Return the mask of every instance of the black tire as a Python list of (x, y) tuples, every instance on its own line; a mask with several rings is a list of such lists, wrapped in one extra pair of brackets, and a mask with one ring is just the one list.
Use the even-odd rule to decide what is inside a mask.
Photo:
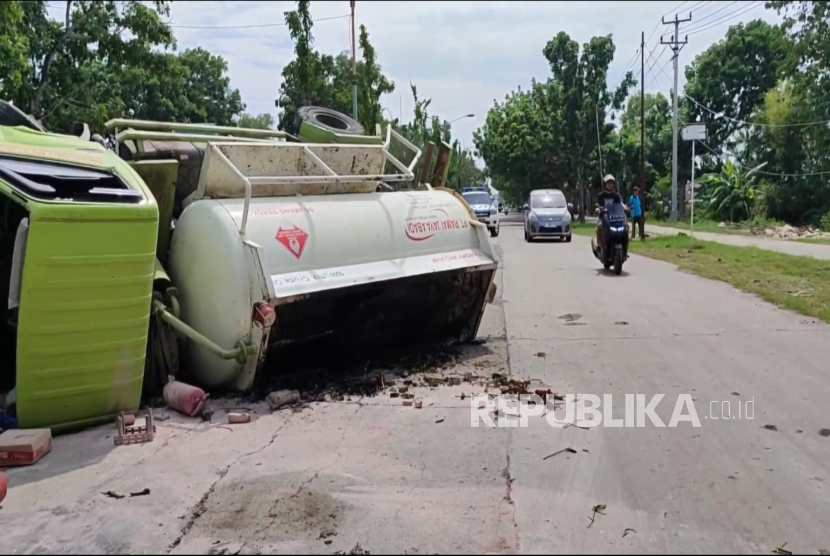
[(294, 135), (298, 134), (303, 121), (309, 121), (320, 127), (340, 134), (353, 135), (364, 135), (364, 128), (356, 121), (350, 117), (337, 111), (322, 107), (310, 106), (303, 106), (298, 109), (294, 121)]
[(572, 241), (572, 234), (570, 234), (565, 238), (565, 242), (569, 242), (568, 243)]
[(500, 230), (500, 225), (498, 222), (495, 227), (490, 229), (490, 236), (493, 237), (498, 237)]
[(613, 265), (614, 267), (614, 271), (615, 275), (620, 275), (622, 270), (623, 260), (623, 255), (621, 249), (615, 249)]

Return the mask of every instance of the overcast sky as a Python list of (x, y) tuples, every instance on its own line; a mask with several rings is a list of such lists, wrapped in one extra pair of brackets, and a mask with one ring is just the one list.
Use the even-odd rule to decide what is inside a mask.
[[(532, 76), (543, 81), (550, 73), (542, 52), (545, 43), (562, 29), (581, 44), (598, 35), (612, 34), (617, 50), (609, 72), (609, 87), (614, 85), (639, 48), (641, 30), (647, 35), (646, 58), (654, 51), (646, 67), (646, 92), (668, 91), (671, 86), (672, 67), (669, 54), (659, 43), (661, 32), (667, 40), (674, 26), (658, 25), (662, 15), (688, 17), (691, 9), (692, 22), (681, 25), (681, 36), (689, 33), (688, 44), (681, 52), (680, 90), (684, 83), (682, 67), (722, 37), (730, 25), (761, 18), (774, 23), (780, 20), (774, 12), (764, 9), (762, 1), (516, 2), (446, 2), (356, 1), (356, 25), (365, 24), (385, 74), (396, 83), (396, 91), (381, 101), (391, 114), (410, 121), (414, 104), (409, 89), (409, 81), (417, 85), (420, 97), (433, 99), (429, 111), (449, 120), (472, 112), (476, 117), (455, 122), (452, 135), (471, 148), (473, 131), (482, 124), (495, 98), (500, 100), (519, 85), (527, 87)], [(240, 89), (248, 113), (277, 112), (274, 103), (280, 83), (282, 66), (293, 58), (293, 45), (284, 24), (284, 11), (295, 9), (296, 2), (218, 1), (173, 1), (171, 18), (180, 49), (200, 46), (227, 59), (232, 85)], [(314, 48), (333, 55), (350, 48), (349, 17), (348, 0), (312, 1)], [(639, 77), (639, 56), (634, 69)]]
[[(471, 148), (473, 131), (482, 124), (494, 99), (501, 99), (518, 85), (528, 86), (532, 77), (542, 80), (550, 74), (542, 50), (546, 42), (562, 29), (582, 45), (595, 35), (612, 34), (617, 49), (609, 74), (609, 87), (619, 78), (639, 47), (641, 30), (647, 35), (646, 56), (653, 52), (645, 80), (647, 92), (670, 90), (672, 70), (669, 53), (659, 43), (661, 32), (667, 40), (674, 27), (657, 25), (663, 15), (688, 17), (691, 8), (692, 22), (681, 25), (681, 35), (691, 33), (679, 59), (683, 66), (722, 37), (730, 25), (758, 18), (776, 22), (779, 16), (763, 7), (763, 2), (731, 1), (687, 2), (672, 1), (604, 2), (447, 2), (356, 1), (356, 24), (365, 24), (385, 74), (396, 83), (396, 91), (381, 102), (393, 114), (408, 122), (414, 108), (408, 82), (416, 84), (421, 97), (432, 98), (431, 112), (449, 120), (472, 112), (476, 117), (455, 122), (452, 134)], [(277, 112), (274, 103), (281, 80), (281, 67), (293, 58), (293, 46), (284, 23), (284, 12), (295, 8), (296, 2), (221, 1), (217, 2), (173, 2), (173, 24), (180, 49), (201, 46), (228, 59), (232, 85), (239, 88), (249, 113)], [(349, 15), (349, 1), (311, 1), (315, 47), (325, 53), (334, 54), (350, 48), (349, 18), (327, 19)], [(656, 59), (655, 79), (648, 70)], [(220, 27), (195, 29), (183, 26)], [(685, 79), (680, 71), (681, 89)]]

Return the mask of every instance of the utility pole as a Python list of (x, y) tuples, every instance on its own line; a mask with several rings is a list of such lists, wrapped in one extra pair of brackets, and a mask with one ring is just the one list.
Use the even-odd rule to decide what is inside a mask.
[(350, 0), (351, 16), (352, 61), (352, 96), (353, 112), (352, 116), (355, 121), (358, 121), (358, 106), (357, 83), (356, 58), (355, 20), (355, 0)]
[(670, 41), (664, 42), (661, 36), (661, 44), (668, 45), (672, 48), (673, 54), (674, 76), (673, 107), (673, 147), (672, 170), (672, 188), (671, 211), (671, 222), (677, 221), (678, 209), (677, 205), (678, 197), (678, 163), (677, 159), (678, 153), (678, 81), (679, 53), (688, 41), (688, 36), (683, 42), (679, 41), (679, 27), (681, 23), (689, 22), (692, 18), (690, 13), (688, 19), (678, 19), (676, 14), (674, 21), (666, 22), (663, 18), (662, 23), (665, 25), (674, 24), (675, 30)]
[(644, 82), (645, 78), (644, 71), (644, 52), (645, 48), (644, 35), (644, 31), (641, 34), (641, 104), (640, 108), (641, 122), (641, 134), (640, 157), (640, 174), (639, 185), (643, 195), (642, 199), (643, 207), (643, 214), (645, 214), (646, 206), (645, 173), (645, 140), (644, 101)]

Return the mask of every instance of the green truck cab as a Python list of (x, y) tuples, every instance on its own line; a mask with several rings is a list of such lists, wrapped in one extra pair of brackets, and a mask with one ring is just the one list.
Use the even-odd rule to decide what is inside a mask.
[(155, 198), (136, 171), (114, 153), (96, 142), (19, 127), (0, 127), (0, 297), (6, 305), (6, 318), (0, 325), (0, 393), (15, 400), (19, 428), (50, 427), (58, 432), (112, 420), (119, 412), (138, 410), (141, 398), (158, 233), (159, 211)]

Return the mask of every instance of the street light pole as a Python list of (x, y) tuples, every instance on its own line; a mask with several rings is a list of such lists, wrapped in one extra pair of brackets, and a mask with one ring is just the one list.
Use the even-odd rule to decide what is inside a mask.
[(450, 121), (449, 122), (445, 120), (442, 131), (442, 140), (445, 140), (451, 124), (462, 119), (475, 117), (475, 114), (468, 114), (461, 116)]

